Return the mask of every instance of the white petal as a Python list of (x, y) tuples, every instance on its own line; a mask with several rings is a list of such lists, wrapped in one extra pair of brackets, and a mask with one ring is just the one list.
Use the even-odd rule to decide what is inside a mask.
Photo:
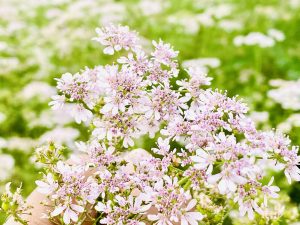
[(52, 217), (54, 217), (60, 214), (64, 211), (65, 207), (63, 206), (59, 206), (61, 207), (56, 207), (52, 213), (51, 214)]
[(186, 211), (190, 211), (193, 207), (194, 208), (197, 203), (197, 200), (196, 199), (192, 199), (188, 204), (186, 208)]

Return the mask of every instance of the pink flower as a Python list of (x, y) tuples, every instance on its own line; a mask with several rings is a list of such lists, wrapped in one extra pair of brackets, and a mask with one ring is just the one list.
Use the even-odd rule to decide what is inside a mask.
[(297, 165), (290, 164), (290, 165), (288, 164), (285, 169), (284, 173), (289, 183), (293, 182), (292, 181), (292, 179), (296, 181), (300, 181), (300, 170)]
[(152, 54), (155, 60), (167, 66), (174, 66), (172, 62), (172, 59), (176, 57), (177, 57), (178, 53), (179, 53), (178, 51), (174, 51), (170, 44), (163, 44), (165, 43), (161, 40), (159, 40), (158, 44), (156, 41), (152, 41), (153, 46), (154, 44), (155, 50)]

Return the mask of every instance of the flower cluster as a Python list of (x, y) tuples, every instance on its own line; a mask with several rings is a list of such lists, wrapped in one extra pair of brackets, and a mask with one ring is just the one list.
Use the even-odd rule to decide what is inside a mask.
[(13, 216), (14, 220), (22, 224), (27, 224), (27, 221), (22, 218), (22, 215), (26, 214), (30, 215), (29, 209), (31, 208), (23, 199), (21, 195), (21, 186), (17, 188), (15, 192), (11, 192), (11, 182), (8, 182), (5, 187), (6, 191), (1, 197), (2, 204), (1, 207), (4, 212)]
[[(241, 216), (248, 215), (249, 219), (254, 219), (256, 214), (264, 217), (268, 200), (278, 197), (279, 188), (273, 184), (273, 179), (267, 184), (263, 183), (266, 176), (266, 161), (274, 164), (283, 171), (289, 182), (300, 179), (298, 148), (290, 145), (290, 140), (285, 136), (275, 131), (265, 132), (255, 129), (254, 123), (247, 115), (248, 107), (236, 97), (229, 97), (226, 92), (204, 88), (212, 81), (195, 67), (182, 72), (178, 80), (179, 68), (176, 58), (179, 53), (161, 40), (153, 43), (154, 50), (148, 55), (139, 44), (139, 36), (127, 27), (111, 25), (97, 30), (96, 41), (105, 46), (104, 53), (111, 55), (117, 51), (122, 54), (112, 65), (91, 67), (75, 74), (65, 73), (57, 82), (58, 93), (50, 104), (55, 109), (62, 109), (71, 105), (70, 113), (78, 123), (83, 122), (91, 124), (91, 136), (89, 141), (77, 143), (78, 148), (84, 155), (72, 163), (63, 161), (60, 148), (52, 144), (39, 149), (37, 159), (45, 165), (45, 173), (42, 179), (36, 182), (40, 191), (46, 195), (53, 208), (48, 214), (49, 219), (59, 224), (80, 224), (89, 219), (101, 224), (136, 225), (152, 224), (167, 225), (175, 224), (194, 225), (201, 221), (205, 224), (215, 224), (217, 219), (222, 221), (233, 207), (238, 208)], [(150, 146), (146, 149), (134, 149), (145, 135), (156, 140), (157, 147)], [(215, 219), (206, 207), (201, 203), (203, 196), (221, 212)]]

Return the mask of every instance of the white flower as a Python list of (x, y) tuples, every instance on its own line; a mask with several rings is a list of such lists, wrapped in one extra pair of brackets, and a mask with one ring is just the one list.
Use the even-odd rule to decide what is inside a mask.
[(2, 181), (8, 179), (10, 176), (12, 174), (15, 163), (15, 162), (14, 158), (10, 155), (6, 154), (0, 154), (0, 181)]
[(34, 81), (25, 86), (19, 94), (19, 97), (25, 100), (29, 100), (35, 97), (37, 97), (39, 100), (44, 101), (46, 100), (56, 93), (56, 89), (48, 84), (44, 82), (36, 81)]
[(54, 128), (54, 129), (44, 133), (39, 139), (41, 143), (44, 143), (48, 141), (54, 141), (58, 144), (68, 144), (66, 145), (71, 146), (73, 145), (73, 141), (79, 136), (79, 131), (76, 129), (69, 127), (56, 127), (58, 128)]
[(197, 169), (202, 170), (206, 169), (211, 172), (213, 168), (213, 163), (215, 162), (215, 158), (211, 155), (205, 151), (201, 149), (197, 149), (196, 151), (196, 155), (190, 157), (193, 162), (195, 162), (194, 167)]
[(246, 183), (247, 179), (243, 177), (236, 174), (232, 169), (228, 168), (219, 173), (214, 175), (209, 176), (208, 179), (208, 183), (214, 184), (219, 181), (218, 186), (218, 188), (221, 194), (227, 194), (231, 192), (232, 193), (236, 191), (237, 187), (238, 184), (242, 184)]
[(70, 224), (72, 219), (73, 222), (77, 222), (78, 220), (78, 213), (80, 213), (84, 212), (84, 208), (81, 206), (73, 204), (68, 205), (70, 206), (63, 206), (61, 205), (56, 207), (52, 213), (51, 211), (51, 216), (54, 217), (55, 217), (63, 213), (63, 220), (65, 224)]
[(34, 183), (36, 183), (38, 187), (37, 189), (40, 193), (48, 195), (52, 193), (58, 188), (58, 184), (54, 179), (52, 174), (50, 173), (48, 173), (46, 177), (46, 182), (42, 181), (39, 180)]
[(254, 211), (255, 211), (261, 215), (265, 214), (264, 213), (263, 210), (259, 207), (255, 201), (255, 200), (252, 199), (245, 202), (244, 203), (241, 199), (239, 202), (239, 208), (240, 216), (245, 216), (245, 214), (248, 214), (248, 218), (251, 220), (255, 219), (254, 218)]
[(194, 209), (197, 203), (198, 202), (194, 199), (193, 199), (188, 203), (187, 207), (183, 209), (183, 212), (181, 216), (181, 225), (186, 225), (190, 224), (193, 225), (197, 225), (198, 223), (198, 221), (200, 221), (205, 217), (199, 212), (189, 212), (193, 209)]
[(72, 74), (70, 73), (65, 73), (65, 75), (64, 73), (60, 79), (56, 79), (57, 81), (57, 88), (62, 91), (63, 91), (67, 90), (74, 81), (74, 78)]
[(262, 187), (262, 191), (264, 194), (264, 205), (267, 206), (267, 196), (269, 196), (273, 198), (278, 198), (280, 194), (276, 193), (280, 191), (280, 188), (276, 186), (271, 186), (274, 180), (274, 179), (273, 175), (270, 181), (267, 186)]
[(65, 105), (65, 101), (66, 99), (64, 95), (56, 95), (51, 97), (53, 101), (52, 100), (49, 104), (53, 110), (63, 109), (64, 105)]
[(143, 195), (139, 195), (138, 197), (133, 197), (131, 194), (128, 198), (129, 206), (130, 204), (130, 209), (129, 209), (131, 213), (136, 214), (141, 214), (149, 210), (152, 205), (150, 204), (143, 205)]
[(169, 220), (170, 219), (162, 214), (152, 215), (153, 214), (147, 216), (147, 218), (151, 221), (156, 221), (155, 224), (158, 225), (170, 225), (174, 224)]
[(81, 123), (82, 121), (85, 122), (89, 120), (93, 117), (93, 113), (89, 110), (84, 107), (83, 105), (79, 104), (75, 104), (71, 112), (71, 116), (74, 117), (74, 118), (77, 123)]
[(286, 169), (285, 169), (284, 173), (289, 183), (290, 185), (292, 181), (292, 180), (299, 181), (300, 181), (300, 170), (297, 165), (291, 164), (292, 165), (287, 165)]
[(282, 41), (286, 38), (285, 37), (284, 33), (276, 29), (269, 29), (268, 31), (268, 35), (273, 38), (277, 41)]
[(274, 39), (268, 36), (258, 32), (252, 32), (245, 36), (238, 36), (234, 38), (234, 41), (233, 41), (236, 46), (246, 45), (250, 46), (257, 45), (262, 48), (264, 48), (271, 47), (275, 45), (275, 43)]

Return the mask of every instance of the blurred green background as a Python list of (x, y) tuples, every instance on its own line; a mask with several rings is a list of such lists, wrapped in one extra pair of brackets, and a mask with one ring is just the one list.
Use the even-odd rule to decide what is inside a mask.
[[(296, 145), (300, 145), (300, 117), (298, 113), (300, 102), (300, 82), (296, 82), (300, 75), (300, 0), (251, 0), (247, 1), (233, 0), (223, 1), (207, 0), (56, 0), (0, 0), (0, 194), (3, 190), (4, 184), (10, 180), (16, 185), (23, 183), (25, 197), (34, 189), (34, 181), (38, 176), (39, 167), (35, 165), (32, 155), (34, 148), (51, 139), (73, 148), (75, 140), (86, 140), (88, 136), (87, 128), (83, 125), (76, 125), (70, 117), (62, 112), (52, 112), (48, 106), (51, 95), (55, 94), (55, 78), (66, 72), (75, 73), (86, 66), (90, 67), (111, 62), (108, 57), (103, 55), (100, 46), (91, 40), (95, 35), (94, 28), (111, 23), (118, 23), (128, 25), (143, 37), (143, 43), (150, 46), (152, 39), (161, 39), (172, 44), (176, 50), (180, 50), (179, 59), (181, 67), (192, 66), (199, 66), (213, 78), (212, 87), (228, 91), (229, 96), (239, 95), (252, 108), (250, 115), (261, 129), (277, 128), (288, 134)], [(300, 185), (288, 186), (284, 183), (278, 185), (291, 197), (296, 207), (300, 201), (299, 191)], [(0, 213), (0, 225), (4, 220), (4, 215)]]

